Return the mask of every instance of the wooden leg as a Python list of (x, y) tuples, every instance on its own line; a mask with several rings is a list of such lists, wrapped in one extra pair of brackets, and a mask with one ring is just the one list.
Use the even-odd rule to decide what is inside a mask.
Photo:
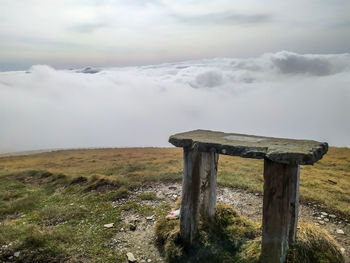
[(263, 210), (263, 225), (262, 248), (261, 260), (265, 263), (280, 263), (285, 262), (287, 253), (289, 246), (289, 242), (295, 241), (295, 236), (298, 216), (299, 186), (299, 165), (290, 165), (278, 163), (265, 159), (264, 164), (264, 187)]
[(201, 181), (201, 186), (200, 190), (201, 192), (200, 209), (200, 213), (203, 218), (210, 221), (214, 220), (215, 216), (216, 206), (216, 180), (217, 176), (218, 154), (213, 152), (203, 152), (201, 159), (200, 173)]
[(300, 171), (300, 167), (301, 166), (297, 165), (296, 172), (294, 169), (294, 174), (290, 179), (289, 189), (290, 193), (290, 217), (291, 215), (289, 234), (289, 244), (293, 243), (295, 240), (298, 221), (299, 201), (299, 189)]
[(183, 156), (184, 160), (183, 182), (182, 187), (182, 196), (180, 212), (180, 234), (186, 246), (187, 245), (192, 245), (194, 240), (198, 233), (199, 210), (200, 192), (200, 173), (201, 153), (195, 150), (191, 149), (184, 148)]

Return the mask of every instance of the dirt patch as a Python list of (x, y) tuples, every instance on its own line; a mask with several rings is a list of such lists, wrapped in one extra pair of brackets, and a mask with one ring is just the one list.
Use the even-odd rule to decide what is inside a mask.
[[(155, 240), (153, 226), (154, 228), (155, 218), (154, 216), (153, 219), (147, 219), (144, 217), (139, 217), (135, 214), (128, 213), (123, 215), (124, 222), (128, 222), (123, 228), (119, 229), (119, 231), (111, 240), (111, 246), (118, 250), (122, 253), (125, 254), (129, 252), (133, 253), (136, 258), (137, 258), (138, 262), (142, 262), (143, 259), (145, 263), (146, 262), (164, 262), (164, 259), (155, 245)], [(130, 224), (136, 226), (136, 230), (130, 230)]]
[[(147, 262), (150, 258), (151, 262), (164, 262), (165, 260), (155, 245), (154, 228), (155, 217), (151, 220), (129, 211), (122, 212), (122, 219), (125, 225), (111, 240), (111, 246), (125, 254), (129, 252), (133, 253), (139, 262)], [(311, 203), (306, 204), (301, 204), (299, 210), (299, 220), (314, 223), (320, 227), (327, 230), (334, 239), (338, 241), (341, 247), (345, 249), (346, 262), (350, 263), (350, 225), (345, 218), (334, 217), (330, 217), (327, 211), (324, 210), (322, 206)], [(219, 186), (217, 189), (217, 202), (220, 203), (230, 204), (244, 216), (261, 223), (262, 217), (263, 196), (258, 193), (252, 193), (244, 190)], [(157, 207), (163, 202), (167, 203), (174, 208), (176, 200), (181, 197), (181, 184), (176, 182), (170, 183), (158, 183), (138, 188), (131, 193), (128, 198), (118, 200), (115, 204), (116, 206), (121, 205), (131, 200), (137, 200), (141, 204)], [(147, 192), (154, 192), (159, 200), (138, 200), (137, 196), (141, 193)], [(136, 230), (132, 231), (129, 228), (129, 224), (135, 221)], [(322, 225), (319, 223), (322, 213), (328, 215), (322, 217), (323, 221)], [(345, 234), (336, 233), (340, 228)]]

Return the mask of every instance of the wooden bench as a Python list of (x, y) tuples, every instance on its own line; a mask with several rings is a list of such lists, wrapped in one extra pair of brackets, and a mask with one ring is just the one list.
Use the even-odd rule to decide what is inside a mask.
[(264, 158), (264, 183), (262, 236), (262, 251), (261, 256), (262, 262), (272, 263), (285, 261), (289, 244), (295, 240), (298, 218), (299, 192), (299, 165), (311, 165), (321, 159), (328, 149), (328, 144), (307, 140), (298, 140), (266, 137), (229, 133), (201, 130), (196, 130), (170, 136), (169, 142), (178, 147), (183, 147), (183, 157), (184, 163), (181, 206), (180, 211), (180, 233), (186, 245), (192, 245), (198, 233), (199, 214), (206, 220), (214, 220), (216, 205), (216, 182), (218, 159), (220, 154), (260, 159)]

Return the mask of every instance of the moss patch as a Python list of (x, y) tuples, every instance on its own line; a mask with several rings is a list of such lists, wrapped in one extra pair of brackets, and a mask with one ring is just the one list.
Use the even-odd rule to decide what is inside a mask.
[[(165, 218), (158, 220), (155, 228), (157, 244), (164, 253), (169, 262), (233, 262), (250, 263), (259, 262), (261, 250), (261, 226), (248, 219), (243, 217), (233, 208), (227, 205), (218, 205), (214, 222), (210, 224), (201, 222), (199, 226), (199, 236), (195, 246), (190, 249), (185, 249), (179, 233), (179, 221), (166, 220)], [(339, 250), (337, 243), (323, 230), (318, 227), (308, 224), (302, 223), (297, 233), (297, 239), (289, 251), (287, 259), (287, 263), (302, 263), (344, 262), (344, 258)]]
[(248, 241), (257, 237), (260, 231), (259, 226), (252, 221), (239, 215), (235, 209), (227, 205), (218, 205), (216, 215), (215, 222), (208, 224), (200, 222), (199, 231), (199, 237), (197, 241), (197, 245), (188, 251), (183, 247), (181, 238), (179, 234), (179, 224), (178, 220), (174, 221), (170, 221), (165, 219), (159, 219), (155, 227), (156, 239), (158, 244), (164, 252), (167, 259), (171, 262), (230, 262), (235, 256), (243, 245)]

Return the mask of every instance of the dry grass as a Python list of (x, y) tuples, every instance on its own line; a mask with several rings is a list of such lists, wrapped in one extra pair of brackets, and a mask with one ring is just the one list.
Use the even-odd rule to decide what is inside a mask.
[[(33, 169), (37, 170), (40, 169), (49, 171), (53, 173), (63, 173), (67, 175), (78, 176), (90, 176), (95, 175), (116, 177), (129, 176), (141, 177), (145, 180), (149, 179), (163, 179), (167, 174), (171, 175), (180, 172), (182, 167), (181, 158), (182, 153), (179, 149), (159, 148), (119, 148), (115, 149), (101, 149), (79, 150), (63, 150), (24, 156), (20, 156), (4, 157), (0, 158), (0, 171), (13, 171)], [(156, 178), (155, 175), (159, 176)]]
[[(117, 149), (98, 149), (57, 151), (26, 156), (0, 157), (0, 172), (14, 172), (31, 169), (40, 169), (55, 173), (62, 173), (68, 176), (88, 178), (92, 177), (125, 183), (143, 183), (154, 180), (180, 180), (182, 172), (182, 149), (176, 148), (121, 148)], [(302, 201), (315, 201), (323, 205), (330, 211), (350, 218), (350, 149), (331, 147), (324, 158), (312, 166), (301, 166), (301, 172), (300, 193)], [(262, 192), (263, 186), (263, 160), (258, 160), (220, 155), (219, 163), (218, 182), (222, 184)], [(337, 184), (329, 183), (329, 179), (338, 183)]]
[[(185, 249), (179, 233), (179, 221), (167, 220), (163, 218), (157, 221), (155, 229), (158, 244), (163, 251), (166, 257), (169, 262), (227, 262), (250, 263), (256, 263), (260, 262), (261, 248), (261, 225), (241, 216), (235, 209), (228, 205), (218, 204), (215, 219), (210, 225), (200, 222), (199, 229), (199, 236), (197, 242), (189, 248)], [(337, 243), (326, 231), (316, 226), (300, 222), (296, 237), (296, 241), (289, 250), (287, 257), (286, 263), (342, 263), (344, 260)]]
[(184, 248), (183, 243), (179, 234), (179, 220), (168, 220), (162, 218), (156, 222), (155, 231), (158, 244), (163, 251), (169, 262), (237, 262), (236, 256), (244, 244), (248, 241), (255, 238), (259, 235), (260, 231), (259, 225), (250, 220), (239, 215), (235, 209), (228, 205), (218, 204), (216, 211), (215, 221), (210, 224), (201, 221), (199, 227), (199, 236), (195, 243), (189, 248)]
[(326, 262), (333, 263), (344, 262), (344, 260), (339, 248), (340, 248), (336, 241), (323, 229), (314, 225), (305, 222), (301, 222), (297, 231), (296, 241), (293, 245), (289, 251), (288, 255), (288, 259), (287, 263), (292, 262), (314, 263), (315, 262)]

